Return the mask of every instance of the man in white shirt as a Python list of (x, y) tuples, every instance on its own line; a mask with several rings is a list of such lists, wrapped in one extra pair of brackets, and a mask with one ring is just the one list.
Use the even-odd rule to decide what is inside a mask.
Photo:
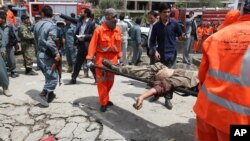
[(154, 58), (154, 54), (151, 54), (154, 52), (150, 51), (149, 46), (150, 39), (151, 35), (152, 28), (154, 24), (158, 21), (157, 16), (158, 16), (158, 12), (157, 14), (156, 12), (152, 10), (153, 11), (148, 12), (148, 22), (150, 23), (150, 27), (148, 37), (148, 43), (147, 54), (150, 58), (150, 64), (154, 64), (155, 63)]
[(121, 28), (122, 34), (122, 60), (121, 60), (124, 65), (127, 65), (128, 63), (127, 53), (128, 39), (128, 27), (127, 23), (124, 22), (125, 15), (123, 14), (122, 13), (119, 17), (120, 20), (117, 25)]

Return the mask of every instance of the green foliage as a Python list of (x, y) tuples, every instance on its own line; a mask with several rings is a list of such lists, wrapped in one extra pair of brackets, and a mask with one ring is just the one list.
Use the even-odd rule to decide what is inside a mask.
[(186, 2), (183, 2), (179, 1), (174, 4), (179, 8), (185, 8), (186, 6)]
[(202, 6), (211, 7), (222, 7), (223, 5), (221, 2), (221, 0), (201, 0), (201, 2)]
[(104, 9), (103, 10), (108, 8), (121, 9), (122, 9), (123, 4), (123, 0), (100, 0), (99, 5), (100, 9)]
[(94, 7), (94, 13), (95, 17), (101, 17), (102, 15), (103, 9), (102, 11), (98, 5)]

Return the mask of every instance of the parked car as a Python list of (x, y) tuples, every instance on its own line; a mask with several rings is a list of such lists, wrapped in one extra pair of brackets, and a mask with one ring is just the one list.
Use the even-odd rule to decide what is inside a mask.
[[(142, 39), (143, 47), (148, 47), (148, 37), (149, 29), (151, 28), (147, 27), (141, 27), (143, 26), (140, 27), (141, 31), (141, 35)], [(129, 29), (135, 25), (136, 23), (130, 19), (124, 19), (124, 23), (125, 21), (128, 25), (128, 27)]]
[[(143, 47), (146, 47), (144, 48), (148, 47), (148, 37), (149, 29), (151, 28), (147, 27), (142, 27), (142, 26), (140, 27), (141, 31), (141, 35), (143, 44)], [(129, 29), (135, 25), (136, 24), (132, 19), (126, 18), (125, 17), (124, 22), (128, 23), (127, 24)], [(103, 15), (100, 19), (98, 24), (101, 24), (105, 19), (105, 18)], [(130, 41), (130, 36), (129, 39)]]

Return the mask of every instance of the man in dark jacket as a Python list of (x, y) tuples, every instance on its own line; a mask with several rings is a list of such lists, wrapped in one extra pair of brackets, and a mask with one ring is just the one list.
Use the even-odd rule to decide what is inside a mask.
[[(94, 23), (90, 20), (91, 12), (89, 9), (82, 9), (81, 17), (78, 19), (73, 18), (69, 16), (63, 14), (59, 14), (60, 17), (69, 21), (76, 25), (76, 30), (74, 38), (74, 46), (77, 46), (78, 51), (77, 54), (76, 60), (73, 71), (71, 80), (70, 80), (69, 84), (76, 84), (76, 79), (79, 74), (79, 73), (84, 62), (85, 60), (86, 62), (86, 56), (88, 52), (88, 46), (95, 28), (95, 23)], [(95, 73), (94, 69), (91, 69), (92, 72), (94, 77), (95, 77)], [(87, 73), (86, 71), (85, 69), (85, 73)]]

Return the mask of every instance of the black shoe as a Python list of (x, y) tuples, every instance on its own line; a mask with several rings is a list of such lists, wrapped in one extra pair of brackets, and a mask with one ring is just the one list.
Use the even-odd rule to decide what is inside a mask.
[(19, 74), (15, 72), (11, 72), (11, 75), (9, 75), (13, 78), (19, 77)]
[(49, 107), (49, 103), (46, 101), (48, 101), (48, 97), (47, 99), (48, 95), (47, 93), (44, 89), (39, 95), (40, 101), (39, 101), (41, 105), (43, 105), (45, 107)]
[(101, 112), (106, 112), (107, 110), (107, 106), (101, 106), (100, 109)]
[(32, 70), (28, 71), (26, 71), (26, 75), (32, 75), (30, 76), (38, 75), (38, 73), (37, 73)]
[(165, 99), (165, 105), (167, 109), (171, 110), (173, 107), (172, 103), (171, 103), (170, 99)]
[(114, 105), (112, 101), (108, 101), (107, 106), (113, 106)]
[(76, 84), (76, 79), (71, 79), (69, 83), (65, 84), (67, 85), (71, 85)]
[(149, 102), (153, 102), (157, 101), (160, 97), (158, 95), (154, 95), (153, 97), (149, 99)]
[(56, 94), (55, 96), (54, 92), (50, 92), (48, 95), (48, 99), (47, 102), (50, 103), (54, 100), (55, 97), (56, 99)]

